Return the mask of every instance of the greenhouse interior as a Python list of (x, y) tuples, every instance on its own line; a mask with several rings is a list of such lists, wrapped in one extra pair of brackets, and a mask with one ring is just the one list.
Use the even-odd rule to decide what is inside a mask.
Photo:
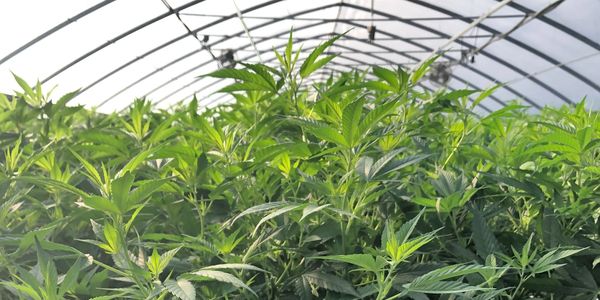
[(381, 0), (24, 0), (0, 2), (0, 191), (0, 299), (48, 300), (71, 299), (406, 299), (475, 300), (498, 299), (600, 299), (600, 0)]

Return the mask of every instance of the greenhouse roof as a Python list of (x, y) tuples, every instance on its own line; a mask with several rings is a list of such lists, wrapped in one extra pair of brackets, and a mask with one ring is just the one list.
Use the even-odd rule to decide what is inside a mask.
[(57, 86), (53, 94), (57, 96), (81, 88), (74, 102), (105, 111), (121, 110), (137, 97), (147, 97), (160, 109), (191, 99), (195, 93), (202, 104), (210, 107), (231, 100), (227, 96), (213, 93), (229, 83), (225, 80), (198, 76), (228, 65), (232, 60), (273, 64), (277, 61), (272, 49), (285, 48), (291, 27), (297, 44), (302, 44), (305, 55), (332, 35), (350, 31), (328, 51), (339, 54), (322, 72), (313, 75), (317, 80), (335, 72), (367, 68), (372, 65), (393, 67), (400, 65), (410, 68), (437, 53), (441, 54), (435, 67), (436, 75), (421, 83), (422, 88), (432, 90), (444, 85), (451, 89), (473, 88), (480, 89), (499, 83), (505, 84), (479, 109), (491, 111), (499, 108), (515, 98), (535, 108), (578, 102), (585, 96), (593, 108), (600, 109), (600, 0), (497, 0), (405, 0), (218, 0), (113, 0), (45, 1), (3, 1), (0, 7), (4, 13), (0, 21), (2, 44), (0, 48), (0, 92), (10, 94), (19, 87), (12, 78), (11, 71), (30, 82), (38, 80), (48, 87)]

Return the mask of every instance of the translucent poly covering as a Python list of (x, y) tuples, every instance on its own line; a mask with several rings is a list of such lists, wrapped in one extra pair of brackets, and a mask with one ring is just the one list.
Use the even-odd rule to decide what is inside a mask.
[[(518, 99), (534, 108), (578, 102), (586, 96), (591, 108), (600, 108), (600, 13), (600, 0), (515, 0), (511, 1), (477, 0), (448, 1), (444, 0), (235, 0), (114, 0), (46, 1), (22, 0), (0, 2), (3, 16), (0, 20), (2, 42), (0, 46), (0, 92), (10, 94), (19, 88), (12, 78), (11, 71), (30, 82), (38, 80), (51, 87), (56, 85), (55, 96), (81, 88), (74, 102), (108, 112), (122, 109), (137, 97), (146, 97), (154, 102), (157, 108), (166, 108), (197, 95), (202, 105), (215, 106), (232, 98), (213, 93), (229, 82), (200, 76), (220, 67), (215, 58), (232, 49), (236, 60), (276, 64), (276, 59), (271, 50), (285, 47), (288, 32), (293, 26), (295, 39), (303, 45), (304, 55), (333, 34), (352, 30), (329, 51), (340, 55), (326, 68), (312, 77), (319, 79), (333, 72), (367, 68), (371, 65), (412, 67), (438, 50), (445, 50), (438, 62), (448, 62), (449, 82), (425, 81), (421, 88), (433, 90), (444, 84), (451, 89), (488, 87), (500, 82), (506, 84), (477, 109), (487, 111), (501, 108), (507, 101)], [(257, 49), (252, 45), (237, 12), (238, 7)], [(367, 27), (376, 26), (375, 41), (369, 41)]]

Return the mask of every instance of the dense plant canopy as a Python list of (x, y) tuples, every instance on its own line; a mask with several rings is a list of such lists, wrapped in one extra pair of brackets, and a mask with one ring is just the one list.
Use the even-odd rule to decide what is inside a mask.
[(234, 94), (235, 103), (199, 112), (198, 101), (166, 111), (153, 111), (150, 101), (138, 100), (124, 113), (105, 115), (66, 105), (74, 93), (51, 102), (39, 85), (31, 87), (17, 77), (23, 91), (11, 99), (0, 97), (0, 299), (370, 299), (596, 299), (600, 277), (596, 267), (600, 253), (598, 238), (600, 154), (600, 123), (597, 113), (585, 111), (583, 102), (575, 107), (547, 108), (531, 116), (523, 105), (513, 104), (483, 117), (471, 111), (492, 92), (467, 90), (427, 92), (417, 86), (433, 59), (411, 72), (374, 67), (372, 73), (378, 80), (368, 80), (362, 72), (346, 73), (306, 87), (305, 79), (335, 57), (322, 55), (335, 39), (317, 48), (301, 64), (291, 42), (284, 53), (278, 53), (280, 67), (276, 69), (258, 64), (244, 64), (242, 69), (222, 69), (207, 76), (237, 79), (222, 91)]

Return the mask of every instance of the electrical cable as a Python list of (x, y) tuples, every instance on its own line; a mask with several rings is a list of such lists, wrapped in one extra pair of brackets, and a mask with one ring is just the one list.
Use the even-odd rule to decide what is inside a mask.
[(195, 39), (201, 44), (202, 48), (208, 51), (210, 55), (217, 63), (221, 69), (222, 65), (220, 61), (213, 53), (203, 40), (200, 40), (198, 37), (182, 19), (179, 11), (175, 11), (167, 1), (168, 0), (161, 0), (161, 1), (167, 8), (170, 12), (175, 14), (175, 15), (179, 21), (184, 27), (190, 36), (191, 36)]
[(563, 63), (557, 64), (547, 68), (536, 71), (537, 72), (530, 73), (524, 76), (520, 77), (507, 81), (502, 84), (503, 86), (507, 86), (526, 79), (537, 76), (541, 74), (546, 73), (555, 69), (565, 66), (591, 58), (595, 56), (600, 55), (600, 51), (583, 56), (574, 59)]

